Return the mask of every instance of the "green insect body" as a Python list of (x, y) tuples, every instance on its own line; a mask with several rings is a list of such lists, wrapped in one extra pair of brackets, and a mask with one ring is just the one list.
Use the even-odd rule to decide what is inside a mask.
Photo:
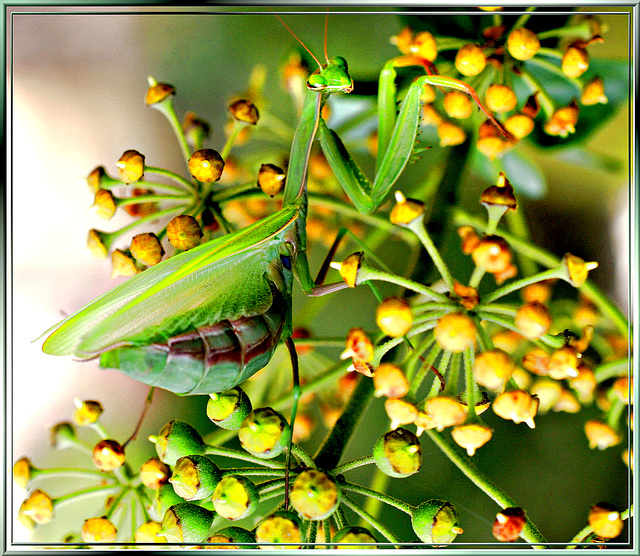
[(137, 380), (181, 394), (206, 394), (223, 391), (241, 383), (266, 365), (281, 339), (290, 337), (292, 330), (291, 293), (294, 273), (307, 294), (312, 292), (316, 284), (311, 278), (307, 260), (305, 224), (307, 207), (306, 176), (309, 154), (317, 130), (321, 107), (329, 93), (350, 90), (354, 87), (343, 59), (338, 58), (336, 66), (331, 62), (309, 82), (307, 97), (292, 145), (283, 209), (256, 223), (169, 258), (133, 277), (98, 298), (58, 324), (43, 345), (43, 352), (54, 355), (70, 355), (86, 360), (100, 357), (101, 367), (117, 369)]

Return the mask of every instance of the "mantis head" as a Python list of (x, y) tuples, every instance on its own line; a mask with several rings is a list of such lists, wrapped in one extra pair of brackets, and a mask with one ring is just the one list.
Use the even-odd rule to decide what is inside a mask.
[(307, 81), (307, 87), (312, 91), (329, 93), (340, 92), (350, 93), (354, 86), (353, 81), (348, 72), (348, 68), (346, 60), (343, 57), (337, 56), (330, 59), (327, 64), (317, 70), (311, 75)]

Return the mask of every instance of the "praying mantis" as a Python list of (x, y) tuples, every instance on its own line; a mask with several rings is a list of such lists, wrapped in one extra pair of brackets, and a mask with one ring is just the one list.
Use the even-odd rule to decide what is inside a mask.
[[(336, 134), (328, 129), (321, 116), (321, 110), (329, 95), (339, 92), (352, 92), (353, 84), (345, 58), (327, 56), (325, 27), (325, 61), (308, 79), (306, 97), (292, 143), (282, 209), (253, 224), (171, 257), (122, 283), (54, 326), (43, 345), (44, 353), (59, 356), (72, 355), (81, 360), (100, 358), (101, 367), (117, 369), (138, 381), (183, 395), (209, 394), (226, 390), (240, 384), (267, 364), (282, 339), (291, 356), (294, 378), (294, 400), (290, 418), (294, 421), (299, 388), (296, 351), (292, 339), (292, 289), (295, 276), (307, 295), (318, 296), (346, 287), (343, 283), (318, 286), (312, 278), (306, 253), (307, 171), (312, 144), (319, 133), (324, 152), (346, 193), (360, 212), (372, 213), (382, 204), (407, 163), (413, 150), (420, 117), (420, 90), (427, 83), (470, 91), (469, 87), (454, 79), (433, 75), (422, 76), (411, 85), (398, 111), (381, 108), (380, 156), (375, 179), (371, 182), (365, 179)], [(381, 81), (381, 96), (395, 95), (394, 72), (388, 73), (386, 79)]]

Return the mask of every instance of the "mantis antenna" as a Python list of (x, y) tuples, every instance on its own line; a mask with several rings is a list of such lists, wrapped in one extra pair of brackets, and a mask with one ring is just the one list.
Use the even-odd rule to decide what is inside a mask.
[[(318, 65), (321, 71), (322, 69), (322, 65), (320, 62), (311, 51), (297, 35), (293, 31), (284, 21), (281, 17), (270, 8), (268, 8), (273, 14), (291, 34), (301, 45), (310, 55)], [(326, 56), (326, 23), (325, 25), (325, 58)], [(327, 59), (328, 62), (328, 56)]]

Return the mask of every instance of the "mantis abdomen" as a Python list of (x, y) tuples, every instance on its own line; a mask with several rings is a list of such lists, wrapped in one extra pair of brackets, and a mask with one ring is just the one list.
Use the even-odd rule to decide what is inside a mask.
[(207, 394), (223, 391), (238, 385), (264, 367), (271, 358), (282, 334), (286, 316), (286, 308), (283, 296), (272, 286), (273, 304), (263, 313), (234, 320), (226, 320), (193, 329), (169, 338), (165, 342), (139, 346), (124, 346), (102, 354), (100, 363), (102, 367), (116, 368), (136, 380), (181, 394)]

